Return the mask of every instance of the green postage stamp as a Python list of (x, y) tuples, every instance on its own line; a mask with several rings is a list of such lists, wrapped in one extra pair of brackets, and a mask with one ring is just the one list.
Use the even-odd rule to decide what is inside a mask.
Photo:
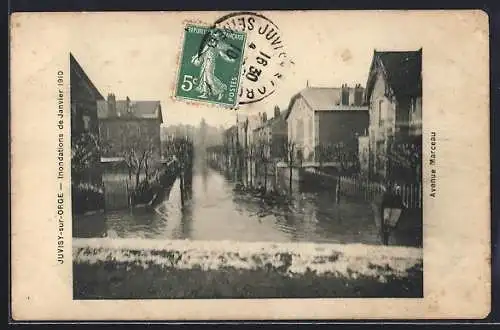
[(218, 104), (223, 106), (234, 107), (237, 103), (246, 37), (246, 33), (242, 32), (196, 25), (187, 25), (185, 29), (183, 46), (179, 65), (177, 81), (175, 92), (175, 97), (185, 99)]

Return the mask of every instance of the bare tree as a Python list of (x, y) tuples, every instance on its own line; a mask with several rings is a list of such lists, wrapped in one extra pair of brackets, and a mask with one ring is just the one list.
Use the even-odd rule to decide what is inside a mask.
[(248, 155), (249, 171), (248, 169), (249, 175), (250, 187), (253, 187), (254, 165), (256, 153), (256, 146), (254, 143), (250, 143), (248, 146), (247, 151)]
[(296, 145), (294, 141), (292, 140), (288, 140), (285, 144), (284, 146), (287, 164), (289, 169), (289, 188), (290, 194), (292, 193), (292, 189), (293, 167), (295, 160), (295, 149)]
[(338, 168), (342, 173), (347, 172), (355, 172), (359, 170), (359, 161), (358, 156), (357, 149), (342, 142), (337, 143), (323, 143), (318, 145), (315, 149), (316, 158), (318, 161), (321, 170), (324, 168), (324, 164), (328, 162), (335, 163)]
[(236, 180), (240, 185), (243, 181), (244, 165), (244, 158), (245, 150), (241, 143), (240, 144), (239, 139), (236, 143), (235, 151), (236, 167), (235, 166), (236, 172)]
[(137, 189), (140, 184), (140, 177), (142, 172), (144, 172), (146, 182), (151, 176), (150, 169), (151, 163), (156, 150), (155, 146), (152, 139), (137, 137), (134, 138), (129, 138), (127, 142), (123, 144), (122, 149), (120, 153), (124, 160), (129, 172), (129, 179), (132, 179), (133, 174), (135, 177), (135, 188)]
[(265, 139), (260, 139), (257, 146), (257, 158), (259, 162), (262, 166), (259, 171), (264, 176), (264, 180), (263, 193), (265, 193), (267, 189), (267, 177), (269, 158), (270, 157), (269, 152), (269, 146), (270, 148), (268, 141)]
[(249, 122), (248, 118), (246, 118), (243, 126), (244, 132), (244, 141), (243, 160), (244, 162), (243, 167), (245, 178), (245, 184), (248, 185), (248, 130)]
[(402, 143), (390, 142), (388, 151), (385, 155), (390, 166), (390, 171), (395, 171), (394, 175), (399, 179), (410, 182), (420, 182), (421, 160), (421, 147), (418, 143), (412, 142)]
[(177, 138), (173, 140), (171, 145), (170, 152), (174, 155), (176, 160), (178, 164), (181, 195), (181, 202), (182, 206), (184, 206), (187, 193), (190, 189), (192, 181), (192, 175), (194, 152), (194, 147), (193, 143), (190, 138)]
[(71, 173), (72, 199), (73, 211), (78, 213), (93, 209), (104, 208), (104, 197), (102, 183), (102, 174), (99, 168), (100, 156), (102, 152), (106, 150), (103, 143), (99, 141), (98, 135), (90, 132), (86, 132), (79, 135), (71, 136)]
[(329, 161), (331, 159), (329, 159), (332, 154), (331, 146), (330, 144), (326, 144), (322, 143), (324, 144), (318, 144), (315, 148), (315, 157), (319, 164), (320, 171), (324, 169), (323, 168), (324, 163)]
[(72, 181), (75, 183), (79, 183), (82, 177), (86, 171), (93, 168), (95, 164), (99, 162), (100, 155), (103, 149), (103, 143), (100, 143), (97, 135), (89, 132), (87, 132), (73, 138), (71, 145), (71, 161)]

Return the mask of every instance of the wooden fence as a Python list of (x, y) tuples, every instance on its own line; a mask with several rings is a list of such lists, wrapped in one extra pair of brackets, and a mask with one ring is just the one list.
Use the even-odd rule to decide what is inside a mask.
[[(360, 197), (368, 201), (374, 201), (382, 196), (384, 189), (382, 184), (372, 182), (366, 179), (342, 176), (339, 178), (340, 182), (340, 187), (339, 187), (341, 194), (354, 197)], [(422, 208), (422, 195), (421, 184), (401, 184), (401, 194), (403, 201), (407, 204), (409, 208), (415, 209)]]

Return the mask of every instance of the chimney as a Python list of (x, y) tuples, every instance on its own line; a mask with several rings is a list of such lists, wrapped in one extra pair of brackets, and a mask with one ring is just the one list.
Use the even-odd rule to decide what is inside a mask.
[(363, 104), (363, 100), (364, 88), (360, 86), (362, 85), (360, 84), (356, 84), (354, 95), (354, 103), (356, 106), (360, 106)]
[(263, 112), (262, 117), (262, 121), (265, 122), (267, 121), (267, 113), (265, 112)]
[(108, 110), (108, 114), (111, 116), (116, 116), (116, 99), (114, 94), (109, 92), (107, 100)]
[(279, 106), (276, 105), (274, 108), (274, 118), (278, 118), (280, 115), (280, 110)]
[(348, 106), (349, 104), (349, 87), (346, 85), (348, 84), (342, 84), (341, 93), (341, 104), (344, 105)]

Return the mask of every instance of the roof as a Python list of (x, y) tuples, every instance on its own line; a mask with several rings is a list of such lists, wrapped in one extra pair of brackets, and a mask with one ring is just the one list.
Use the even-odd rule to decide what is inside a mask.
[(298, 98), (303, 98), (310, 108), (314, 111), (325, 111), (348, 110), (363, 110), (368, 108), (364, 106), (341, 105), (341, 98), (342, 88), (334, 87), (307, 87), (292, 97), (288, 107), (284, 115), (286, 120), (288, 118), (295, 102)]
[(414, 96), (422, 94), (422, 81), (421, 77), (422, 59), (422, 49), (415, 51), (374, 51), (374, 53), (367, 83), (366, 97), (367, 101), (371, 95), (377, 74), (380, 70), (383, 74), (388, 84), (395, 96), (406, 95)]
[(230, 135), (235, 133), (236, 131), (237, 133), (238, 127), (235, 125), (233, 125), (231, 126), (224, 131), (224, 135)]
[(289, 112), (290, 112), (289, 108), (285, 109), (280, 111), (280, 115), (277, 117), (272, 117), (263, 122), (259, 122), (257, 126), (252, 130), (255, 131), (262, 129), (266, 127), (272, 126), (273, 124), (278, 122), (278, 120), (286, 120), (287, 117)]
[(120, 116), (114, 116), (109, 113), (108, 108), (108, 102), (104, 100), (97, 101), (98, 119), (114, 118), (118, 117), (123, 118), (157, 119), (158, 117), (163, 124), (163, 120), (160, 101), (130, 101), (130, 113), (127, 109), (127, 100), (116, 100), (116, 112)]
[(300, 93), (308, 105), (314, 110), (326, 110), (333, 109), (334, 106), (340, 103), (341, 97), (341, 88), (329, 88), (309, 87), (300, 92)]
[(70, 66), (71, 74), (75, 74), (81, 79), (85, 82), (85, 86), (89, 89), (92, 95), (94, 95), (95, 99), (101, 100), (105, 99), (87, 75), (72, 53), (70, 53)]
[(291, 109), (292, 108), (288, 107), (287, 108), (281, 111), (281, 113), (280, 113), (282, 117), (286, 120), (286, 119), (291, 111)]

